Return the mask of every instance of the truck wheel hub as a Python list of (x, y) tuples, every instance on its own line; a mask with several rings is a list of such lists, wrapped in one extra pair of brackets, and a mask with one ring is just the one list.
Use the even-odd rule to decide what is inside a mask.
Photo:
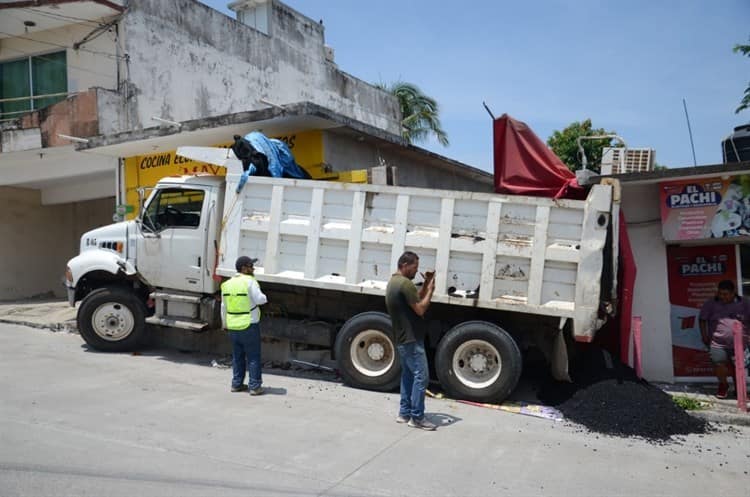
[(480, 353), (475, 352), (471, 356), (469, 360), (469, 365), (472, 370), (476, 373), (480, 373), (484, 372), (487, 368), (488, 360), (486, 356)]
[(379, 343), (372, 343), (368, 348), (368, 354), (370, 358), (376, 361), (382, 360), (385, 355), (385, 348)]
[(479, 339), (470, 339), (460, 344), (453, 354), (452, 367), (457, 379), (465, 386), (474, 389), (481, 389), (490, 386), (499, 378), (502, 368), (500, 355), (496, 347), (487, 341)]
[(135, 329), (135, 319), (131, 310), (125, 305), (115, 302), (101, 304), (93, 313), (91, 319), (91, 325), (96, 335), (105, 340), (110, 341), (119, 341), (125, 339)]
[(388, 372), (393, 365), (395, 358), (395, 348), (390, 339), (383, 331), (376, 329), (367, 329), (358, 333), (353, 339), (349, 348), (352, 366), (362, 375), (370, 377), (378, 377)]

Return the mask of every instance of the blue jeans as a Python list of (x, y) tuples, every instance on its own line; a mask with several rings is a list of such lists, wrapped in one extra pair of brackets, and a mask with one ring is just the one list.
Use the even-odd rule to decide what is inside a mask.
[(248, 387), (251, 390), (261, 387), (262, 383), (261, 366), (261, 336), (259, 323), (255, 323), (250, 325), (247, 329), (238, 331), (229, 331), (229, 335), (232, 343), (232, 364), (233, 370), (232, 387), (236, 388), (242, 385), (245, 377), (246, 369), (249, 373)]
[(413, 342), (397, 345), (401, 363), (400, 407), (398, 415), (420, 421), (424, 418), (425, 398), (426, 389), (429, 383), (429, 374), (427, 358), (425, 352), (424, 343)]

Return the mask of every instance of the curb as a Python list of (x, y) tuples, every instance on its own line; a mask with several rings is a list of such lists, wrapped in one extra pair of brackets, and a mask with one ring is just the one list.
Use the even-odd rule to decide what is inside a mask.
[(690, 414), (704, 419), (708, 421), (712, 422), (742, 426), (750, 426), (750, 414), (740, 413), (731, 413), (704, 411), (692, 411)]
[(41, 323), (32, 321), (16, 320), (12, 319), (0, 318), (0, 323), (17, 325), (40, 329), (50, 330), (56, 332), (70, 332), (77, 333), (77, 329), (75, 322), (67, 323), (69, 322), (49, 323)]

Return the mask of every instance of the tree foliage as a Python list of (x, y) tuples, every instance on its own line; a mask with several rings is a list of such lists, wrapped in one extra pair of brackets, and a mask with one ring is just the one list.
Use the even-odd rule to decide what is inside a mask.
[[(561, 131), (555, 130), (546, 143), (553, 151), (567, 166), (572, 172), (582, 168), (582, 161), (579, 155), (577, 141), (578, 137), (612, 134), (617, 134), (612, 131), (607, 131), (602, 128), (593, 128), (591, 119), (587, 119), (582, 122), (574, 122)], [(582, 144), (587, 160), (587, 168), (599, 174), (602, 155), (602, 148), (613, 145), (611, 138), (592, 140), (583, 140)]]
[(436, 100), (423, 93), (419, 87), (413, 84), (401, 81), (397, 81), (388, 85), (379, 82), (376, 86), (394, 95), (398, 100), (402, 116), (401, 126), (402, 130), (402, 136), (410, 143), (425, 141), (432, 135), (442, 146), (449, 146), (449, 141), (446, 133), (442, 128), (439, 116), (439, 106)]
[[(750, 108), (750, 82), (747, 87), (744, 91), (744, 96), (741, 101), (740, 104), (735, 111), (736, 114), (746, 109)], [(738, 44), (732, 49), (736, 53), (741, 53), (742, 55), (750, 57), (750, 45), (744, 45)]]

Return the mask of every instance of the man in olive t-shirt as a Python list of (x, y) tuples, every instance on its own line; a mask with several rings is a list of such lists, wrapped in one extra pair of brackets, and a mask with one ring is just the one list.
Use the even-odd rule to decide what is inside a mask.
[(399, 416), (395, 419), (400, 423), (408, 423), (409, 426), (430, 431), (435, 430), (436, 426), (424, 418), (425, 392), (429, 382), (428, 365), (424, 346), (425, 328), (423, 317), (430, 304), (430, 300), (435, 289), (434, 273), (428, 273), (420, 293), (412, 281), (418, 271), (419, 259), (415, 252), (407, 251), (398, 259), (398, 272), (391, 277), (386, 289), (386, 306), (390, 315), (400, 357), (402, 370), (401, 379)]

